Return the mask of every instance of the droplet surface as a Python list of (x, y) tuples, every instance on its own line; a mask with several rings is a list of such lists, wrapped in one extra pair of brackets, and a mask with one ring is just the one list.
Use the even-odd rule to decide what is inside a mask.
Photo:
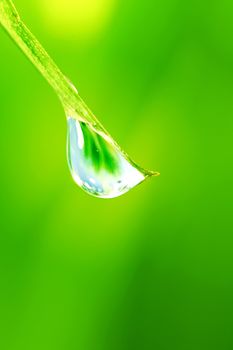
[(112, 198), (117, 197), (127, 192), (150, 176), (154, 175), (158, 175), (158, 173), (147, 172), (139, 167), (132, 161), (129, 158), (110, 137), (101, 131), (97, 131), (89, 124), (78, 120), (75, 118), (67, 117), (68, 125), (67, 150), (68, 163), (74, 181), (84, 190), (94, 196), (102, 198)]

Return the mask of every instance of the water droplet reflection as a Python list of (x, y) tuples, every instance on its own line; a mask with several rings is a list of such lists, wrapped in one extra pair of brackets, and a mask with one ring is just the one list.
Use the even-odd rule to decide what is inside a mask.
[(68, 131), (67, 150), (68, 162), (72, 176), (76, 183), (84, 190), (90, 194), (102, 198), (113, 198), (124, 194), (147, 178), (152, 175), (156, 175), (156, 173), (147, 172), (140, 168), (129, 159), (112, 140), (110, 137), (99, 131), (98, 132), (89, 124), (79, 121), (76, 118), (68, 117)]

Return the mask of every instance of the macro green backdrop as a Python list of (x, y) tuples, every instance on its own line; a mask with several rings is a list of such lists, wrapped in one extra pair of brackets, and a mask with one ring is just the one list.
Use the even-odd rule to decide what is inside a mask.
[(26, 23), (65, 73), (75, 84), (84, 100), (119, 143), (141, 166), (161, 172), (161, 176), (150, 180), (123, 196), (112, 200), (101, 200), (87, 195), (75, 185), (70, 175), (66, 160), (66, 121), (59, 101), (48, 85), (4, 32), (0, 30), (0, 142), (1, 152), (0, 195), (0, 348), (4, 350), (195, 350), (229, 350), (233, 348), (233, 208), (232, 204), (233, 72), (233, 2), (229, 0), (216, 1), (152, 0), (139, 1), (127, 0), (15, 0), (15, 4)]

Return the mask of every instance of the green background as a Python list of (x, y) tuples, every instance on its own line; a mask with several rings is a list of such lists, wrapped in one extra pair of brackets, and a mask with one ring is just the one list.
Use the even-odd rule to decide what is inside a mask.
[(141, 166), (161, 172), (161, 176), (150, 180), (123, 196), (113, 200), (100, 200), (87, 195), (73, 183), (68, 169), (65, 152), (66, 122), (62, 108), (53, 91), (4, 32), (0, 31), (0, 134), (1, 160), (0, 185), (0, 348), (4, 350), (66, 350), (153, 350), (215, 350), (233, 349), (233, 248), (232, 211), (233, 65), (233, 2), (229, 0), (215, 1), (154, 0), (136, 1), (131, 0), (45, 1), (15, 0), (16, 6), (29, 27), (42, 43), (67, 76), (72, 80), (86, 102), (118, 142)]

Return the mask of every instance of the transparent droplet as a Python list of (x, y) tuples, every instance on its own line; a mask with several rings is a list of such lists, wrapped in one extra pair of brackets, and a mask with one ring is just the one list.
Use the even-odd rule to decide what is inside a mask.
[(70, 86), (77, 95), (78, 93), (78, 91), (76, 87), (68, 77), (67, 76), (65, 77)]
[(68, 162), (71, 173), (74, 180), (83, 190), (94, 196), (102, 198), (113, 198), (121, 195), (127, 192), (134, 187), (145, 180), (146, 178), (154, 175), (158, 175), (158, 173), (149, 172), (142, 169), (133, 162), (129, 158), (110, 137), (102, 131), (94, 129), (93, 125), (84, 122), (72, 117), (67, 117), (68, 129), (67, 150)]

